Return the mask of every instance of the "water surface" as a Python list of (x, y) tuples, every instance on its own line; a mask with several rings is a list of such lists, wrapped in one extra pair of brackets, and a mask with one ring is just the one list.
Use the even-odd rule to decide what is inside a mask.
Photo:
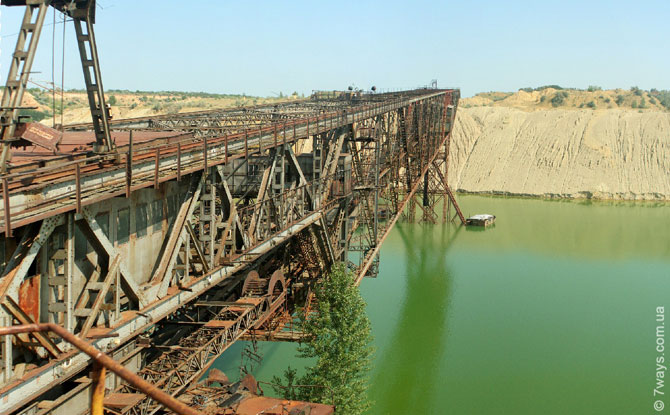
[[(369, 394), (374, 403), (371, 414), (652, 414), (655, 367), (655, 307), (670, 306), (670, 205), (645, 203), (575, 202), (459, 196), (465, 214), (492, 213), (498, 217), (496, 226), (485, 231), (448, 226), (398, 225), (383, 245), (379, 278), (363, 280), (361, 289), (367, 304), (377, 350)], [(268, 380), (287, 366), (301, 367), (303, 363), (294, 357), (294, 344), (260, 344), (265, 360), (253, 371), (259, 379)], [(233, 376), (239, 363), (244, 344), (239, 344), (217, 361), (217, 366)]]

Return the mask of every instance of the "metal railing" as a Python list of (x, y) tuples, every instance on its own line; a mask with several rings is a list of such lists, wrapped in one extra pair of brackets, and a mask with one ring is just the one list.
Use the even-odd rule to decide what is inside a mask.
[[(412, 97), (396, 97), (387, 101), (370, 103), (343, 110), (334, 111), (303, 119), (289, 120), (257, 128), (250, 128), (238, 133), (194, 141), (190, 139), (147, 147), (134, 151), (128, 147), (128, 152), (106, 157), (95, 155), (33, 170), (11, 173), (2, 176), (2, 224), (0, 231), (10, 236), (12, 229), (53, 214), (53, 210), (46, 213), (36, 213), (35, 209), (59, 202), (58, 212), (66, 210), (80, 211), (82, 206), (121, 193), (128, 195), (139, 188), (154, 186), (171, 179), (180, 179), (182, 175), (205, 169), (212, 166), (226, 163), (230, 160), (260, 153), (265, 149), (278, 147), (312, 135), (316, 135), (353, 122), (357, 122), (408, 105)], [(11, 204), (11, 196), (28, 190), (38, 191), (48, 185), (71, 182), (73, 177), (75, 182), (71, 189), (41, 202), (26, 204)], [(100, 180), (94, 180), (91, 186), (87, 184), (86, 176), (99, 176), (104, 170), (113, 171), (125, 170), (125, 178), (106, 180), (104, 185), (108, 194), (100, 196)], [(92, 199), (86, 195), (87, 191), (98, 194), (98, 198)]]

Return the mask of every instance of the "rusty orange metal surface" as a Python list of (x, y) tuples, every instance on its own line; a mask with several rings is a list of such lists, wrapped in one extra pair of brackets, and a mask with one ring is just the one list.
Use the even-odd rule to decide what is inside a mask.
[(28, 277), (20, 286), (19, 289), (19, 305), (21, 309), (35, 321), (39, 321), (40, 311), (40, 305), (39, 301), (40, 295), (40, 275)]
[(241, 298), (236, 301), (237, 303), (246, 304), (250, 304), (255, 306), (261, 303), (261, 302), (265, 300), (261, 297), (243, 297), (245, 298)]
[[(93, 132), (85, 131), (68, 131), (63, 133), (58, 146), (51, 151), (46, 150), (47, 147), (34, 144), (20, 147), (12, 148), (11, 166), (19, 166), (29, 164), (61, 159), (68, 156), (84, 155), (92, 150), (95, 142), (95, 137)], [(136, 148), (141, 148), (141, 144), (150, 142), (159, 139), (165, 139), (173, 137), (183, 137), (184, 133), (159, 131), (137, 131), (133, 133), (133, 142)], [(116, 143), (117, 147), (127, 146), (130, 140), (130, 132), (126, 131), (115, 131), (111, 133), (112, 141)]]
[(210, 385), (215, 382), (219, 383), (221, 386), (226, 385), (230, 383), (229, 379), (225, 373), (220, 370), (216, 368), (212, 368), (209, 373), (207, 378), (205, 382), (206, 385)]
[(90, 376), (92, 380), (90, 403), (90, 415), (104, 415), (104, 403), (106, 370), (106, 368), (97, 362), (95, 362), (91, 371)]
[(233, 326), (236, 322), (237, 321), (227, 320), (209, 320), (205, 325), (205, 327), (210, 328), (221, 328), (226, 329)]
[(144, 399), (144, 395), (132, 393), (109, 393), (104, 399), (104, 406), (110, 408), (120, 410), (122, 411), (124, 408), (132, 406), (136, 404)]
[(42, 147), (53, 152), (57, 151), (59, 142), (62, 138), (63, 134), (62, 132), (38, 123), (22, 123), (17, 126), (15, 137), (23, 139), (37, 146)]
[(274, 415), (289, 414), (293, 410), (301, 410), (312, 415), (330, 415), (335, 413), (335, 409), (333, 405), (329, 405), (314, 403), (309, 403), (298, 401), (292, 401), (260, 396), (244, 399), (236, 409), (237, 415), (256, 415), (261, 414)]

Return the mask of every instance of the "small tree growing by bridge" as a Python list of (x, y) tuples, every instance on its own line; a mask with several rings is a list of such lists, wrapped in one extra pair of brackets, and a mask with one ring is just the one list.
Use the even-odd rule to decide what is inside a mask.
[[(316, 312), (303, 319), (303, 331), (312, 339), (309, 343), (301, 344), (298, 349), (298, 357), (317, 360), (314, 364), (307, 367), (304, 375), (298, 378), (295, 371), (289, 367), (282, 378), (275, 376), (272, 382), (284, 386), (275, 388), (276, 392), (288, 399), (292, 399), (335, 404), (338, 412), (353, 415), (363, 413), (371, 406), (366, 396), (368, 377), (373, 352), (370, 324), (365, 311), (365, 303), (355, 285), (353, 276), (342, 263), (333, 267), (327, 278), (316, 286), (315, 295), (317, 301)], [(298, 384), (316, 386), (295, 388)]]

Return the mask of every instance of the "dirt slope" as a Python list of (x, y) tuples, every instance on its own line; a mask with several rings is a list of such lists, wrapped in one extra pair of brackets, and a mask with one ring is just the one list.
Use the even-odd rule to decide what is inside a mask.
[(470, 104), (459, 106), (452, 141), (449, 181), (454, 189), (469, 192), (553, 197), (652, 200), (670, 200), (670, 113), (651, 108), (645, 111), (629, 109), (588, 109), (568, 108), (524, 110), (505, 106), (474, 106)]
[[(157, 92), (108, 90), (106, 94), (107, 103), (111, 105), (111, 112), (113, 119), (140, 117), (154, 115), (179, 113), (224, 108), (272, 103), (299, 98), (296, 94), (284, 97), (259, 97), (229, 94), (218, 94), (191, 92)], [(33, 110), (24, 112), (24, 115), (30, 115), (34, 120), (49, 126), (53, 125), (54, 102), (51, 92), (40, 88), (30, 88), (24, 96), (24, 106), (37, 107)], [(87, 95), (82, 91), (71, 90), (63, 93), (63, 124), (84, 123), (91, 122), (91, 118)], [(60, 125), (61, 119), (61, 92), (57, 90), (55, 102), (56, 114), (55, 122)]]
[[(670, 91), (630, 89), (602, 90), (597, 87), (581, 90), (548, 86), (514, 92), (490, 92), (463, 99), (459, 106), (452, 142), (449, 181), (454, 189), (470, 192), (552, 197), (623, 199), (670, 200)], [(177, 92), (151, 92), (107, 91), (114, 118), (121, 118), (276, 102), (283, 98)], [(91, 122), (86, 95), (81, 91), (66, 91), (63, 123)], [(49, 126), (52, 122), (52, 95), (47, 91), (32, 88), (26, 95), (25, 105), (38, 107), (30, 114)], [(58, 110), (56, 122), (61, 122)]]

